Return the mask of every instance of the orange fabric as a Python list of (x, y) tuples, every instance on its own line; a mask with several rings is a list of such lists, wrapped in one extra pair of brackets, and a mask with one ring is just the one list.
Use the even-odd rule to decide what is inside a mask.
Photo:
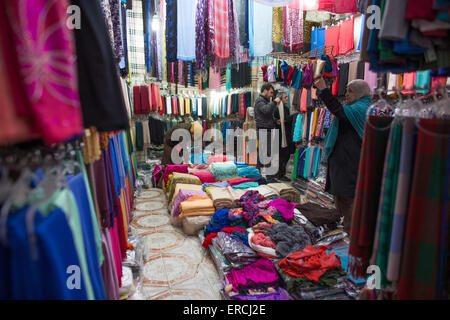
[(301, 96), (300, 109), (301, 112), (307, 112), (307, 89), (305, 88), (303, 88)]
[(290, 277), (306, 277), (310, 280), (318, 282), (319, 278), (329, 270), (341, 267), (340, 257), (333, 252), (327, 256), (326, 252), (327, 246), (314, 246), (308, 245), (301, 251), (292, 253), (278, 263), (279, 267)]

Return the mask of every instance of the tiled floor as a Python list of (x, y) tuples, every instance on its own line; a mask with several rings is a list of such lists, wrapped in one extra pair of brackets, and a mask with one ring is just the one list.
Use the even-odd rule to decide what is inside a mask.
[(186, 236), (181, 229), (173, 226), (170, 221), (166, 198), (161, 189), (149, 189), (142, 192), (140, 197), (136, 201), (136, 208), (135, 217), (131, 223), (131, 230), (133, 235), (139, 235), (144, 238), (145, 248), (142, 293), (146, 299), (153, 300), (221, 300), (220, 280), (212, 260), (207, 251), (202, 247), (198, 237)]

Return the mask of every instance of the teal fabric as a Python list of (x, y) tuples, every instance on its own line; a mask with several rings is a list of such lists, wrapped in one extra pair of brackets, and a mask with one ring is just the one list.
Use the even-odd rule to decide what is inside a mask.
[(260, 185), (256, 182), (249, 182), (245, 183), (242, 183), (238, 185), (232, 186), (232, 188), (236, 190), (237, 189), (242, 189), (255, 188), (259, 186)]
[[(364, 135), (364, 130), (367, 110), (371, 103), (371, 97), (364, 97), (348, 105), (345, 105), (343, 108), (346, 115), (348, 119), (361, 138), (362, 139)], [(327, 162), (329, 156), (333, 150), (335, 145), (338, 133), (339, 125), (339, 119), (335, 117), (328, 131), (325, 142), (324, 153), (324, 161)]]
[(310, 148), (307, 148), (306, 151), (305, 159), (305, 163), (303, 171), (303, 176), (306, 180), (308, 177), (308, 170), (309, 158)]
[[(431, 71), (429, 70), (425, 71), (418, 71), (416, 72), (415, 85), (417, 87), (424, 88), (423, 90), (417, 90), (417, 93), (423, 94), (427, 94), (429, 91), (429, 90), (431, 83), (430, 84), (431, 79), (430, 74), (431, 76)], [(427, 89), (426, 90), (425, 88), (429, 88)]]
[(238, 175), (239, 177), (254, 176), (259, 176), (261, 175), (259, 170), (257, 168), (250, 166), (246, 167), (238, 168)]
[(302, 140), (303, 130), (303, 114), (298, 114), (295, 125), (294, 129), (293, 140), (294, 142), (298, 142)]

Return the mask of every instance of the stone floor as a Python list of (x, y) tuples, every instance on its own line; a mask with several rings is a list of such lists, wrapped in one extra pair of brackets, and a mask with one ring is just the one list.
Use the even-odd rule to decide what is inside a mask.
[(170, 221), (166, 198), (161, 189), (147, 189), (141, 193), (140, 197), (136, 200), (136, 210), (134, 218), (131, 223), (131, 234), (143, 237), (144, 243), (144, 252), (143, 283), (141, 293), (147, 300), (221, 300), (220, 280), (214, 264), (208, 252), (202, 247), (198, 237), (186, 236), (181, 229), (173, 226)]

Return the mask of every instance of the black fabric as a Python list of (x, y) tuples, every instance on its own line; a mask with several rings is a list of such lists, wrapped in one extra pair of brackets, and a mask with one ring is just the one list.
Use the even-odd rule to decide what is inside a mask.
[(338, 92), (338, 96), (345, 96), (349, 73), (349, 63), (339, 64), (339, 81), (338, 88), (339, 88)]
[(329, 157), (328, 162), (327, 178), (325, 190), (331, 194), (338, 196), (350, 197), (354, 197), (358, 173), (362, 143), (362, 140), (354, 128), (348, 120), (346, 116), (341, 103), (332, 94), (329, 89), (325, 89), (320, 93), (319, 97), (330, 111), (339, 119), (339, 125), (338, 134), (334, 148)]
[(208, 110), (207, 99), (206, 97), (202, 97), (202, 118), (206, 119), (207, 117)]
[(317, 227), (334, 225), (337, 226), (337, 224), (340, 220), (340, 215), (338, 211), (334, 209), (330, 209), (322, 207), (317, 204), (309, 202), (310, 203), (301, 204), (296, 206), (296, 209), (298, 209), (302, 215), (306, 217), (313, 225)]
[(126, 5), (128, 4), (122, 3), (121, 3), (122, 23), (123, 46), (124, 58), (125, 63), (123, 68), (120, 69), (120, 73), (121, 77), (125, 78), (127, 77), (129, 72), (128, 65), (128, 55), (127, 32), (126, 9), (127, 11)]
[(171, 62), (177, 62), (177, 0), (167, 0), (166, 3), (166, 49), (167, 53), (166, 55), (167, 63), (167, 67), (171, 69), (169, 66)]
[(151, 140), (152, 145), (162, 145), (164, 142), (164, 127), (162, 121), (152, 118), (154, 117), (149, 117), (149, 121), (148, 122)]
[(249, 65), (249, 64), (244, 62), (244, 63), (237, 64), (233, 64), (231, 70), (231, 87), (234, 88), (240, 88), (248, 86), (251, 84), (251, 69)]
[(81, 13), (82, 29), (75, 29), (75, 32), (79, 87), (79, 91), (84, 123), (85, 128), (93, 126), (97, 128), (99, 132), (129, 129), (129, 122), (121, 87), (119, 76), (102, 10), (98, 1), (84, 0), (71, 0), (72, 5), (78, 5), (81, 9)]
[(358, 61), (357, 72), (357, 79), (365, 80), (364, 79), (365, 73), (365, 62), (360, 61), (359, 63)]

